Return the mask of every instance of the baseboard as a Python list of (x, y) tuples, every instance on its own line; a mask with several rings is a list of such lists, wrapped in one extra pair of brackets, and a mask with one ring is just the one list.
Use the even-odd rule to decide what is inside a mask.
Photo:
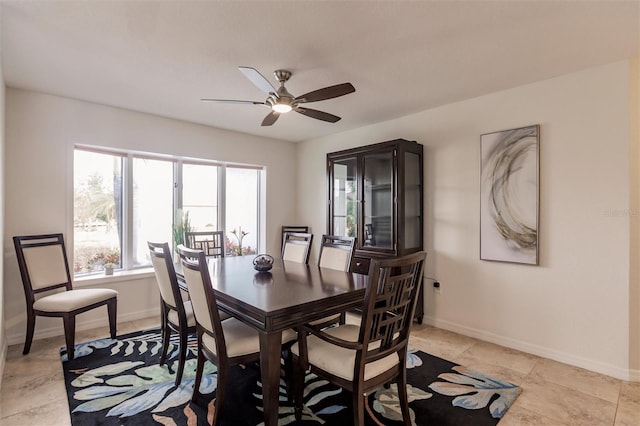
[(465, 326), (447, 321), (441, 320), (431, 317), (425, 316), (424, 322), (429, 325), (502, 346), (578, 367), (626, 381), (640, 381), (640, 370), (623, 369), (612, 365), (580, 357), (574, 355), (510, 338), (474, 328)]
[[(119, 314), (117, 320), (120, 323), (147, 318), (158, 315), (160, 314), (157, 307), (146, 310)], [(34, 341), (51, 337), (64, 335), (64, 330), (61, 320), (59, 326), (40, 329), (38, 327), (38, 322), (36, 319), (36, 330), (34, 334)], [(106, 317), (103, 319), (98, 319), (86, 321), (78, 321), (76, 324), (76, 332), (95, 328), (108, 325)], [(25, 333), (15, 333), (8, 336), (7, 341), (8, 345), (24, 344)]]
[(2, 388), (2, 380), (8, 351), (8, 347), (7, 343), (5, 339), (4, 338), (0, 344), (0, 352), (1, 350), (0, 357), (0, 392)]

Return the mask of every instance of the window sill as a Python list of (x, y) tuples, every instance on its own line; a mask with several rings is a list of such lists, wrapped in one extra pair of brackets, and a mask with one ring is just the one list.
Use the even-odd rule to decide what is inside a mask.
[(129, 281), (144, 279), (155, 277), (154, 269), (151, 267), (147, 268), (142, 268), (133, 270), (121, 271), (115, 271), (112, 275), (96, 274), (73, 278), (74, 287), (80, 287), (104, 284), (109, 284), (118, 282)]

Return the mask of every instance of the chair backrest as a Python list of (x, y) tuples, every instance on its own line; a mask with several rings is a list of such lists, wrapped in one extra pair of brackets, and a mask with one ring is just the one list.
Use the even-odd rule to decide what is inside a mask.
[(284, 241), (282, 249), (282, 259), (284, 260), (307, 264), (309, 259), (310, 251), (313, 238), (313, 234), (307, 233), (302, 233), (286, 232), (284, 236)]
[(365, 349), (362, 358), (365, 364), (384, 357), (407, 347), (411, 327), (422, 279), (426, 252), (417, 252), (403, 257), (384, 259), (373, 259), (369, 271), (369, 282), (366, 292), (359, 339)]
[(282, 248), (284, 243), (285, 237), (285, 233), (289, 232), (302, 233), (308, 233), (309, 231), (309, 226), (308, 226), (285, 225), (281, 227), (281, 250)]
[(196, 322), (203, 331), (215, 338), (216, 344), (216, 353), (218, 357), (226, 356), (226, 346), (216, 299), (207, 265), (207, 260), (203, 251), (190, 249), (180, 244), (177, 249), (179, 254), (183, 270), (183, 274), (189, 293)]
[(323, 235), (322, 238), (318, 262), (319, 267), (345, 271), (349, 271), (350, 269), (355, 243), (355, 237), (348, 237), (328, 235)]
[(178, 310), (184, 310), (183, 302), (175, 271), (170, 249), (168, 243), (158, 243), (148, 242), (148, 246), (150, 253), (151, 260), (155, 273), (162, 299), (172, 308)]
[(34, 294), (58, 288), (72, 289), (72, 284), (64, 241), (62, 233), (24, 236), (14, 236), (13, 240), (26, 298), (29, 305), (33, 304), (35, 299)]
[(185, 245), (189, 248), (197, 250), (203, 250), (206, 256), (220, 257), (224, 257), (225, 253), (225, 246), (224, 231), (187, 231), (184, 237)]

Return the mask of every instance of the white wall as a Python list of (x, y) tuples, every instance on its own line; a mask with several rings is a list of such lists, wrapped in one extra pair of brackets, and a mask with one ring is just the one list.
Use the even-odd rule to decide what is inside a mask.
[[(426, 322), (436, 326), (622, 378), (640, 377), (637, 360), (629, 359), (640, 338), (630, 332), (630, 322), (639, 303), (629, 303), (629, 294), (638, 294), (638, 282), (629, 280), (637, 268), (636, 257), (630, 265), (630, 195), (631, 176), (629, 156), (633, 125), (639, 118), (630, 114), (631, 101), (638, 103), (637, 94), (631, 94), (631, 84), (639, 77), (631, 73), (630, 62), (623, 61), (449, 105), (352, 131), (305, 142), (298, 147), (299, 213), (301, 220), (311, 224), (316, 232), (326, 229), (326, 204), (325, 191), (307, 191), (303, 188), (326, 187), (325, 154), (332, 151), (398, 138), (416, 140), (425, 146), (425, 239), (428, 258), (426, 275), (437, 278), (442, 284), (441, 294), (433, 294), (428, 280), (425, 301)], [(540, 267), (483, 261), (479, 260), (479, 140), (481, 134), (533, 124), (541, 124), (540, 175)], [(638, 158), (630, 163), (637, 168)]]
[[(0, 52), (0, 188), (2, 193), (5, 193), (4, 179), (5, 149), (4, 115), (5, 105), (5, 88), (2, 67), (2, 52)], [(2, 384), (2, 380), (7, 350), (7, 344), (4, 321), (4, 300), (3, 296), (4, 280), (0, 280), (0, 389)], [(4, 235), (4, 197), (0, 197), (0, 235)], [(4, 265), (4, 256), (0, 260), (0, 277), (3, 277)]]
[[(24, 342), (26, 316), (24, 297), (11, 236), (16, 235), (55, 232), (65, 232), (68, 246), (71, 242), (73, 197), (72, 186), (73, 145), (77, 143), (224, 161), (265, 165), (267, 170), (266, 229), (262, 231), (266, 238), (268, 252), (277, 253), (280, 242), (280, 225), (295, 221), (295, 170), (280, 165), (295, 162), (295, 146), (291, 143), (235, 133), (175, 120), (38, 93), (8, 88), (6, 92), (6, 157), (4, 202), (6, 207), (3, 238), (5, 266), (4, 275), (4, 301), (6, 334), (9, 344)], [(159, 314), (157, 285), (152, 277), (129, 281), (98, 283), (100, 287), (110, 287), (119, 291), (118, 320), (123, 321)], [(63, 333), (60, 319), (37, 318), (35, 339)], [(83, 314), (78, 318), (78, 330), (108, 323), (106, 312), (101, 309)]]

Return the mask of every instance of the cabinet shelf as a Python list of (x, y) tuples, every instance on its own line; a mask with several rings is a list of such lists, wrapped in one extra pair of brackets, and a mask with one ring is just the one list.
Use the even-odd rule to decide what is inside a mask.
[(365, 190), (379, 191), (383, 190), (390, 191), (392, 190), (392, 186), (389, 182), (389, 184), (381, 184), (369, 185), (365, 185)]

